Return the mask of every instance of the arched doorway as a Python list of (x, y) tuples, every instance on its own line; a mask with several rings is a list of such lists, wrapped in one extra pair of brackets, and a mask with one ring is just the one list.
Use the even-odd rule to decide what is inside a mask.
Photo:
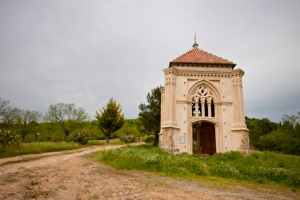
[(215, 132), (215, 128), (214, 124), (208, 122), (204, 122), (196, 121), (198, 122), (193, 123), (193, 148), (193, 152), (194, 154), (205, 155), (212, 155), (216, 153), (216, 145)]

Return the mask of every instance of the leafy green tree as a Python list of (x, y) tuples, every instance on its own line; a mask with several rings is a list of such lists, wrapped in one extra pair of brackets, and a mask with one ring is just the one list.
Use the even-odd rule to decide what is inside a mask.
[[(126, 119), (124, 125), (123, 124), (122, 128), (115, 132), (116, 135), (124, 134), (127, 135), (131, 134), (137, 137), (140, 136), (141, 136), (141, 134), (138, 127), (139, 125), (135, 123), (135, 119)], [(136, 120), (139, 121), (139, 119)]]
[(281, 128), (271, 132), (270, 134), (264, 135), (260, 137), (259, 143), (262, 150), (268, 150), (281, 152), (287, 154), (289, 154), (300, 155), (300, 140), (296, 139), (297, 138), (292, 137), (292, 135), (285, 130)]
[(300, 116), (300, 112), (298, 112), (298, 116), (292, 115), (283, 115), (282, 120), (279, 125), (277, 129), (272, 131), (271, 133), (264, 135), (260, 136), (259, 143), (260, 147), (264, 150), (269, 150), (278, 151), (283, 153), (290, 154), (300, 155), (300, 126), (299, 122)]
[(157, 87), (153, 89), (150, 91), (152, 92), (147, 94), (147, 100), (148, 104), (140, 104), (139, 108), (141, 111), (139, 114), (139, 118), (145, 130), (155, 134), (154, 146), (157, 146), (159, 141), (159, 137), (161, 118), (161, 90), (160, 92), (161, 87)]
[(72, 103), (68, 104), (62, 103), (57, 103), (59, 104), (51, 105), (49, 106), (48, 111), (43, 119), (48, 122), (57, 123), (64, 132), (65, 136), (65, 140), (66, 142), (69, 136), (72, 132), (73, 131), (81, 126), (81, 122), (83, 122), (87, 120), (88, 119), (88, 115), (83, 108), (75, 108), (75, 105)]
[(246, 121), (247, 127), (250, 131), (249, 135), (250, 143), (253, 146), (257, 148), (259, 147), (259, 141), (261, 136), (271, 133), (272, 131), (277, 129), (278, 125), (279, 124), (270, 121), (269, 119), (265, 118), (260, 119), (250, 118), (246, 117)]
[(105, 136), (105, 137), (107, 144), (109, 143), (109, 139), (111, 135), (111, 134), (120, 129), (124, 125), (125, 121), (124, 115), (121, 113), (122, 111), (121, 105), (116, 103), (116, 102), (112, 97), (107, 104), (106, 106), (102, 107), (102, 110), (99, 109), (99, 114), (96, 110), (96, 114), (95, 116), (98, 121), (98, 126)]

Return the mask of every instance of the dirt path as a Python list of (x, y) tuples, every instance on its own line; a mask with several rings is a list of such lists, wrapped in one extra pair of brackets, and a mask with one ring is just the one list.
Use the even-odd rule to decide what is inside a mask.
[[(38, 155), (21, 156), (5, 159), (0, 159), (0, 199), (94, 199), (124, 199), (124, 200), (137, 199), (206, 199), (204, 200), (217, 199), (224, 200), (231, 199), (300, 199), (297, 195), (300, 193), (287, 190), (283, 191), (278, 191), (260, 188), (251, 189), (241, 186), (233, 186), (226, 188), (219, 188), (207, 185), (198, 181), (186, 181), (176, 180), (149, 173), (134, 171), (130, 171), (116, 170), (92, 159), (89, 155), (97, 151), (105, 149), (115, 148), (120, 146), (109, 146), (107, 147), (89, 147), (84, 149), (64, 152), (49, 153)], [(26, 162), (19, 161), (27, 158)]]

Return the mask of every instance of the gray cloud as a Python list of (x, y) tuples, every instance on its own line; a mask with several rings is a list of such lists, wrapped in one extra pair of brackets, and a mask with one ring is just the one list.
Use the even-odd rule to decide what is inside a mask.
[(266, 117), (274, 121), (279, 121), (283, 114), (296, 114), (300, 109), (298, 87), (300, 83), (299, 75), (300, 29), (298, 24), (300, 20), (300, 2), (287, 0), (241, 1), (236, 0), (220, 1), (137, 1), (99, 1), (53, 0), (49, 1), (29, 0), (1, 0), (0, 5), (0, 98), (11, 100), (11, 105), (21, 108), (35, 110), (45, 113), (49, 105), (59, 103), (75, 103), (76, 106), (85, 108), (92, 120), (96, 110), (105, 105), (110, 97), (114, 97), (122, 106), (126, 118), (137, 118), (139, 110), (138, 105), (146, 101), (146, 95), (151, 89), (164, 83), (163, 69), (168, 67), (170, 61), (191, 49), (194, 33), (197, 32), (197, 41), (202, 49), (237, 63), (237, 68), (242, 68), (246, 73), (244, 79), (244, 91), (246, 115), (250, 117)]

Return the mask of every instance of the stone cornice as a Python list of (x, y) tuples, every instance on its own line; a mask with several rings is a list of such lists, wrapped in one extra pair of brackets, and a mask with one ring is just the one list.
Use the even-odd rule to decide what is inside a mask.
[(231, 74), (232, 77), (241, 77), (246, 73), (242, 70), (240, 69), (236, 69), (232, 71)]
[(244, 75), (244, 71), (240, 69), (230, 70), (232, 69), (218, 69), (218, 71), (215, 70), (217, 69), (199, 68), (182, 68), (170, 67), (172, 68), (168, 68), (164, 69), (165, 76), (166, 75), (184, 76), (195, 77), (225, 77), (230, 78), (237, 77), (241, 77)]
[(176, 75), (178, 70), (177, 69), (172, 67), (173, 68), (167, 68), (163, 70), (165, 74), (165, 75), (170, 74), (175, 74)]

